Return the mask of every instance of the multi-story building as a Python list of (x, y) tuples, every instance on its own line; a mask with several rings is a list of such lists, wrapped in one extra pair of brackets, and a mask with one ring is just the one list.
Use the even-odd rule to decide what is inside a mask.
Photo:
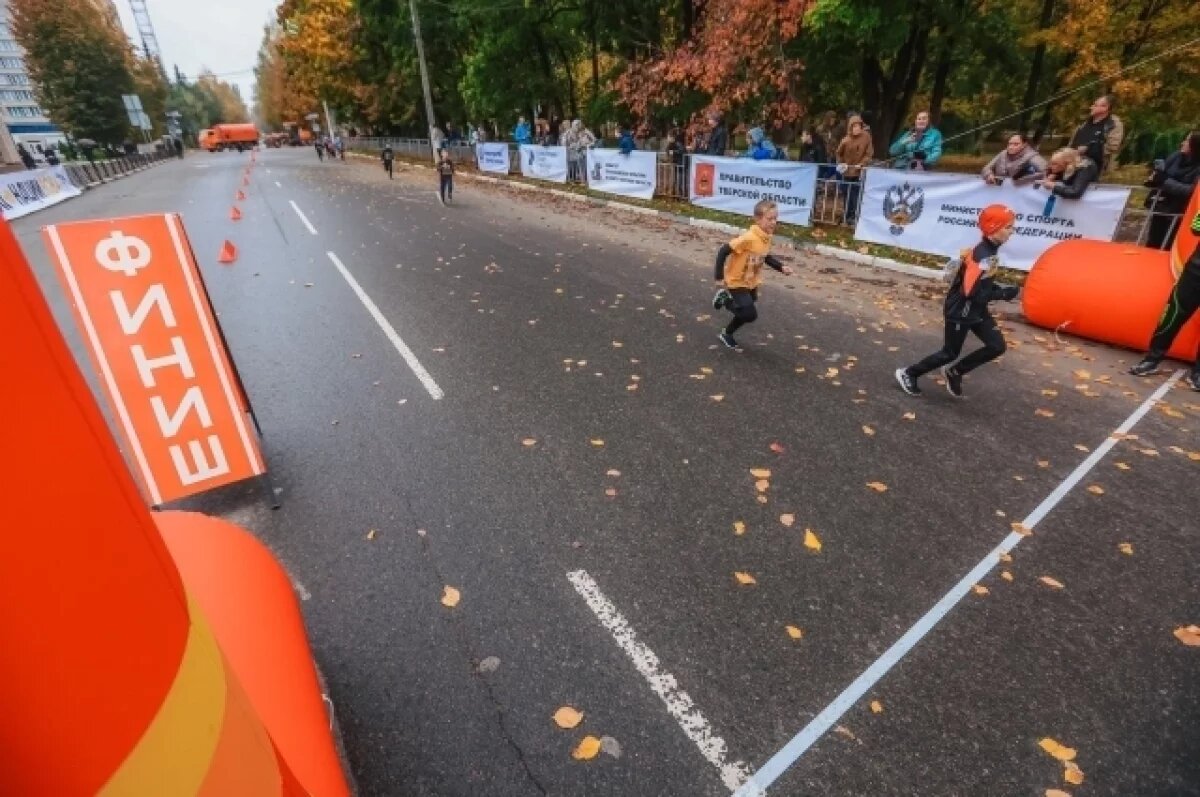
[(62, 132), (52, 123), (38, 104), (31, 81), (25, 66), (22, 49), (11, 34), (7, 0), (0, 0), (0, 125), (6, 128), (7, 135), (0, 133), (0, 157), (7, 163), (20, 162), (14, 144), (23, 144), (32, 153), (38, 152), (38, 148), (48, 146), (64, 139)]
[[(63, 132), (53, 124), (38, 104), (33, 86), (25, 66), (23, 51), (11, 33), (7, 0), (0, 0), (0, 161), (7, 163), (20, 163), (15, 144), (23, 144), (35, 156), (40, 149), (64, 140)], [(114, 0), (93, 0), (109, 24), (119, 30), (121, 26)]]

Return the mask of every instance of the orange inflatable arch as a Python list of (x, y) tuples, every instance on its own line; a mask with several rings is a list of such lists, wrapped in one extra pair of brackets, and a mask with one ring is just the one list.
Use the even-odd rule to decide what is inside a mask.
[[(1188, 257), (1195, 251), (1198, 241), (1187, 227), (1200, 209), (1199, 189), (1193, 196), (1171, 252), (1128, 244), (1089, 240), (1064, 241), (1051, 247), (1038, 259), (1030, 273), (1022, 293), (1023, 313), (1032, 324), (1144, 352), (1166, 305), (1168, 297)], [(1193, 362), (1200, 348), (1200, 316), (1199, 312), (1181, 331), (1169, 352), (1170, 357)]]

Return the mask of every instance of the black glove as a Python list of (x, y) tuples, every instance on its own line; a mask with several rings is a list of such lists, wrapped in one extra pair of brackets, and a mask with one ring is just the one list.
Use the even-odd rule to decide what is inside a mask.
[(1167, 174), (1163, 171), (1155, 170), (1145, 182), (1145, 186), (1152, 188), (1159, 188), (1167, 181)]

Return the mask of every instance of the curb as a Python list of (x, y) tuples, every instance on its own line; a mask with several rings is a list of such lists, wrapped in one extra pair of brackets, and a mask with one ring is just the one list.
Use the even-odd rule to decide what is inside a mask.
[[(688, 216), (607, 199), (500, 178), (465, 172), (461, 175), (468, 179), (561, 197), (643, 215), (666, 218), (674, 222), (709, 230), (736, 235), (744, 231), (742, 227), (726, 223)], [(816, 244), (775, 235), (773, 244), (779, 247), (814, 253), (862, 266), (895, 272), (927, 280), (940, 281), (942, 277), (942, 270), (917, 265), (882, 257), (869, 255), (824, 244)], [(428, 165), (404, 162), (406, 166), (423, 169), (431, 169)], [(347, 153), (352, 157), (374, 160), (371, 156), (357, 153)]]

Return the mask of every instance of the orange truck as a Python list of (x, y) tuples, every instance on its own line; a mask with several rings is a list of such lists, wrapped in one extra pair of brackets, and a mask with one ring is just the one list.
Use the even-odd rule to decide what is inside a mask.
[(238, 151), (255, 148), (258, 144), (260, 136), (259, 132), (255, 125), (247, 123), (237, 124), (217, 124), (212, 128), (201, 131), (199, 138), (200, 146), (210, 152), (218, 152), (230, 149)]

